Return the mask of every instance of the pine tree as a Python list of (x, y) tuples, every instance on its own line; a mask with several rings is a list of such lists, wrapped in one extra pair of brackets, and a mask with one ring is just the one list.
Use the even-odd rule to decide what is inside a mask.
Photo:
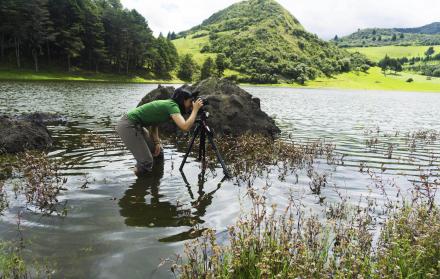
[(169, 72), (176, 68), (178, 57), (176, 49), (170, 40), (165, 38), (160, 34), (156, 42), (156, 49), (158, 56), (155, 65), (155, 74), (161, 77), (169, 78)]
[(36, 73), (39, 71), (38, 57), (43, 54), (43, 47), (47, 42), (54, 41), (55, 37), (55, 33), (53, 28), (53, 24), (49, 17), (49, 12), (47, 8), (47, 0), (35, 0), (26, 2), (25, 8), (27, 20), (27, 29), (26, 31), (28, 35), (27, 41), (30, 48), (33, 59)]
[(2, 0), (0, 3), (0, 13), (2, 17), (0, 21), (1, 43), (1, 47), (2, 57), (4, 57), (4, 53), (6, 48), (6, 43), (12, 45), (14, 49), (13, 49), (16, 60), (16, 64), (17, 68), (21, 68), (21, 54), (22, 44), (26, 39), (28, 35), (27, 30), (27, 26), (29, 26), (29, 22), (26, 16), (26, 11), (24, 8), (27, 2), (23, 0)]
[(14, 28), (13, 23), (13, 17), (17, 15), (16, 11), (14, 9), (13, 5), (10, 0), (2, 0), (4, 1), (0, 1), (0, 18), (2, 19), (0, 22), (0, 58), (2, 62), (4, 61), (5, 57), (5, 51), (7, 47), (8, 41), (10, 39), (12, 32)]
[(205, 61), (202, 66), (200, 79), (203, 80), (213, 76), (214, 74), (214, 62), (212, 58), (210, 57), (208, 57)]
[(425, 54), (424, 52), (425, 56), (429, 57), (433, 54), (435, 53), (434, 47), (430, 46), (425, 52)]
[(177, 75), (180, 79), (187, 82), (191, 82), (195, 73), (197, 70), (197, 66), (192, 57), (190, 54), (185, 54), (182, 58), (179, 65), (179, 69)]
[(83, 24), (84, 28), (83, 38), (84, 46), (84, 51), (88, 61), (88, 65), (90, 69), (93, 69), (97, 72), (99, 68), (99, 64), (105, 62), (107, 59), (107, 52), (105, 47), (104, 36), (104, 28), (102, 22), (100, 18), (98, 7), (93, 2), (87, 1), (85, 3), (84, 20)]
[(227, 67), (226, 57), (223, 53), (217, 55), (215, 62), (216, 67), (218, 76), (221, 77), (222, 77), (224, 72)]
[(55, 43), (60, 49), (67, 62), (67, 69), (70, 73), (73, 59), (80, 56), (82, 48), (84, 50), (84, 44), (82, 40), (84, 29), (82, 23), (82, 14), (80, 8), (75, 0), (51, 0), (50, 5), (50, 11), (51, 15), (57, 35), (56, 41)]

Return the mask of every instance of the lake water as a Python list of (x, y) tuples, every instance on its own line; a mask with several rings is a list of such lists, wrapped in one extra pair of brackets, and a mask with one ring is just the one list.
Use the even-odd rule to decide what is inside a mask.
[[(237, 217), (240, 210), (240, 199), (247, 191), (230, 181), (221, 182), (222, 177), (208, 174), (201, 181), (198, 177), (200, 166), (192, 157), (184, 169), (190, 185), (186, 184), (178, 170), (183, 151), (170, 144), (165, 145), (165, 161), (155, 166), (153, 175), (143, 178), (136, 178), (131, 171), (135, 161), (126, 150), (96, 148), (80, 140), (90, 132), (105, 136), (114, 136), (114, 125), (123, 113), (136, 105), (140, 99), (157, 85), (37, 82), (0, 82), (0, 113), (17, 114), (38, 111), (58, 113), (68, 117), (68, 125), (48, 126), (55, 140), (55, 148), (49, 156), (63, 160), (62, 174), (68, 178), (67, 189), (60, 199), (67, 201), (68, 217), (43, 217), (39, 214), (26, 211), (21, 220), (24, 238), (30, 241), (29, 253), (36, 258), (46, 258), (55, 263), (58, 271), (55, 277), (76, 278), (173, 278), (166, 268), (156, 269), (161, 260), (182, 252), (184, 240), (189, 238), (196, 227), (211, 227), (222, 233)], [(321, 195), (328, 202), (337, 201), (336, 188), (355, 201), (368, 194), (373, 195), (370, 176), (360, 172), (360, 164), (374, 169), (385, 179), (393, 180), (404, 188), (409, 187), (424, 172), (439, 173), (440, 139), (425, 140), (413, 132), (431, 130), (432, 135), (440, 131), (440, 94), (427, 93), (324, 90), (260, 87), (243, 87), (261, 100), (262, 109), (275, 118), (284, 139), (305, 142), (320, 138), (336, 145), (336, 153), (343, 157), (343, 165), (331, 166), (318, 162), (323, 172), (329, 171), (331, 187), (323, 188)], [(310, 193), (308, 176), (300, 175), (298, 184), (293, 176), (282, 182), (275, 180), (269, 192), (269, 200), (285, 206), (290, 190), (298, 194), (307, 208), (320, 210), (319, 197)], [(16, 238), (17, 208), (13, 207), (0, 218), (0, 234), (2, 239)], [(88, 188), (80, 189), (86, 181)], [(379, 142), (368, 145), (377, 138)]]

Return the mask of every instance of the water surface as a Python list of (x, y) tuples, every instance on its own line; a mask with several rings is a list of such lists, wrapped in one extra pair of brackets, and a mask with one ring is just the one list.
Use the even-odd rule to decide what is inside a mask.
[[(209, 173), (202, 177), (199, 163), (191, 157), (184, 170), (189, 183), (187, 186), (178, 169), (184, 151), (171, 144), (166, 144), (164, 161), (156, 163), (153, 175), (137, 179), (132, 172), (134, 160), (127, 150), (98, 148), (84, 142), (84, 136), (93, 133), (109, 137), (114, 137), (114, 125), (122, 114), (137, 104), (140, 99), (157, 85), (44, 82), (0, 82), (0, 113), (17, 114), (39, 111), (57, 113), (67, 116), (68, 125), (48, 126), (55, 140), (55, 147), (50, 154), (51, 158), (63, 160), (62, 174), (68, 178), (67, 190), (62, 196), (68, 207), (68, 217), (46, 217), (26, 211), (21, 220), (24, 237), (32, 242), (30, 248), (32, 255), (56, 262), (58, 272), (55, 277), (72, 278), (172, 278), (167, 269), (156, 269), (161, 260), (182, 252), (183, 240), (195, 237), (198, 227), (211, 227), (222, 233), (236, 219), (240, 210), (240, 199), (246, 190), (230, 181), (221, 182), (222, 176)], [(410, 187), (412, 181), (417, 181), (421, 172), (439, 169), (440, 143), (438, 139), (428, 142), (411, 138), (412, 132), (419, 130), (440, 130), (440, 94), (401, 92), (323, 90), (261, 87), (243, 87), (249, 92), (261, 99), (262, 109), (274, 118), (282, 131), (282, 139), (304, 142), (311, 141), (319, 138), (336, 145), (337, 153), (343, 157), (344, 165), (330, 166), (318, 161), (318, 168), (330, 173), (331, 186), (324, 188), (321, 194), (329, 202), (338, 200), (334, 187), (352, 198), (353, 202), (371, 192), (371, 179), (359, 170), (361, 163), (376, 170), (387, 179), (392, 179), (404, 187)], [(302, 173), (297, 184), (295, 177), (288, 177), (282, 182), (275, 179), (269, 193), (271, 202), (286, 205), (289, 191), (294, 191), (308, 208), (320, 210), (319, 197), (310, 193), (308, 178)], [(4, 240), (16, 237), (16, 208), (12, 207), (0, 220), (0, 234)], [(379, 139), (378, 144), (365, 144), (375, 138)], [(388, 156), (391, 145), (392, 155)], [(80, 189), (86, 183), (87, 188)]]

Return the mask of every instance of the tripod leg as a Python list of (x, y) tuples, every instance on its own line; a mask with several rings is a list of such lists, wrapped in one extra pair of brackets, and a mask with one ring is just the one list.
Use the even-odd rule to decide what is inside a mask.
[(190, 152), (191, 152), (195, 139), (198, 135), (200, 132), (200, 126), (198, 125), (194, 131), (194, 134), (188, 147), (186, 153), (180, 166), (179, 170), (182, 170)]
[(213, 150), (215, 151), (217, 158), (219, 161), (223, 169), (224, 173), (227, 178), (231, 178), (231, 177), (223, 159), (217, 147), (214, 142), (212, 133), (207, 133), (208, 137), (208, 139), (211, 145)]
[(201, 161), (205, 161), (205, 156), (206, 134), (205, 130), (202, 128), (201, 127), (200, 134), (200, 142), (199, 149), (198, 160)]

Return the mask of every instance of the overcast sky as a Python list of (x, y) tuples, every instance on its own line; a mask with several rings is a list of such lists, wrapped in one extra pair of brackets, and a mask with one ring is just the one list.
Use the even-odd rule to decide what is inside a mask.
[[(349, 0), (279, 0), (277, 1), (293, 14), (307, 30), (325, 39), (331, 38), (336, 34), (340, 36), (350, 34), (359, 28), (376, 27), (418, 27), (433, 22), (440, 21), (440, 0)], [(215, 12), (225, 8), (232, 4), (241, 1), (233, 0), (121, 0), (124, 7), (137, 10), (146, 18), (150, 27), (156, 35), (161, 32), (165, 34), (171, 31), (180, 32), (199, 24)]]

